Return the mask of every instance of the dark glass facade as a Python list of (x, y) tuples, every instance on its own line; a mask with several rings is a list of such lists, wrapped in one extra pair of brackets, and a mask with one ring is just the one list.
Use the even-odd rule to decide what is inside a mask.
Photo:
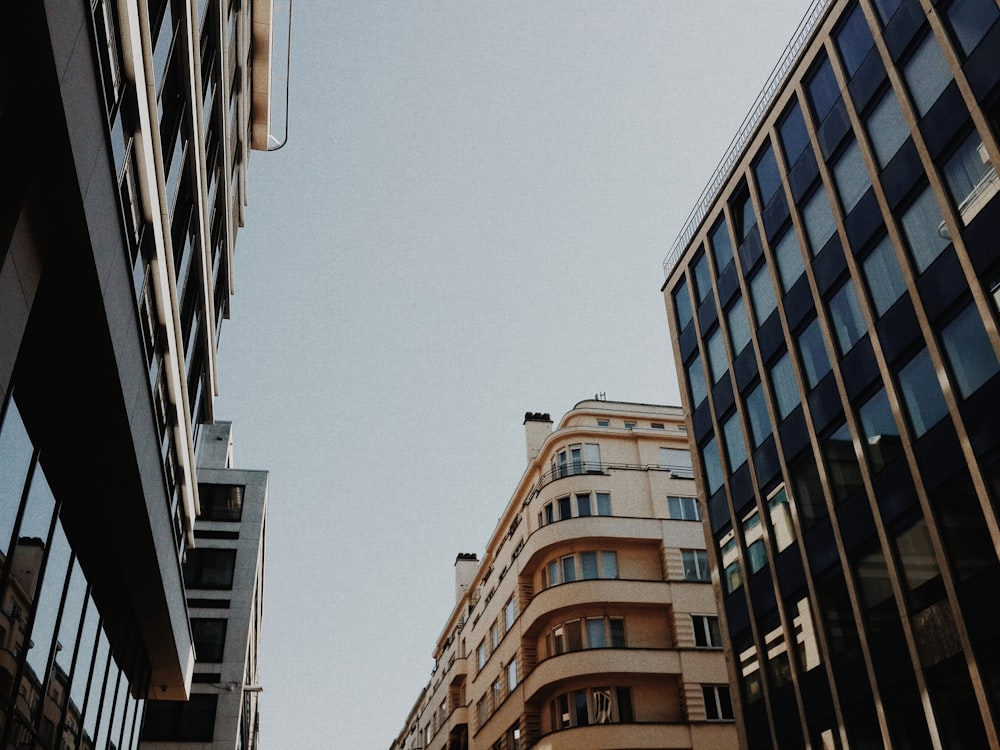
[[(732, 657), (735, 707), (746, 747), (968, 748), (1000, 746), (1000, 623), (987, 604), (1000, 581), (1000, 432), (995, 427), (1000, 406), (999, 245), (1000, 9), (994, 0), (919, 3), (915, 0), (814, 2), (812, 30), (725, 178), (669, 266), (664, 291), (697, 469), (728, 649)], [(718, 260), (720, 226), (736, 249), (732, 259)]]

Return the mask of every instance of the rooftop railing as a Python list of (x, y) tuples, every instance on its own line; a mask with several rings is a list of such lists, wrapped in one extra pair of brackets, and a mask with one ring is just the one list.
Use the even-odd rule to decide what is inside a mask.
[(779, 90), (784, 83), (788, 73), (795, 63), (806, 42), (832, 0), (812, 0), (811, 4), (755, 101), (685, 222), (663, 263), (664, 277), (668, 277), (707, 213), (708, 208), (722, 186), (728, 179), (733, 167), (740, 157), (748, 141)]

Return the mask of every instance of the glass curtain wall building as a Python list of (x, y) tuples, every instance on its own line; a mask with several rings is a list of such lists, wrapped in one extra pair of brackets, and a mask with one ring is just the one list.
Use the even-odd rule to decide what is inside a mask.
[(743, 740), (748, 747), (957, 748), (1000, 747), (1000, 623), (990, 603), (1000, 584), (1000, 478), (998, 285), (1000, 281), (1000, 211), (997, 132), (1000, 125), (1000, 9), (994, 0), (822, 0), (813, 3), (796, 37), (667, 259), (664, 292), (705, 517)]
[(5, 6), (0, 23), (0, 484), (0, 747), (135, 747), (142, 699), (185, 699), (190, 692), (194, 652), (181, 568), (199, 507), (195, 453), (200, 423), (212, 423), (220, 323), (228, 314), (235, 238), (244, 219), (249, 151), (268, 148), (272, 5), (264, 0), (68, 0), (46, 0)]

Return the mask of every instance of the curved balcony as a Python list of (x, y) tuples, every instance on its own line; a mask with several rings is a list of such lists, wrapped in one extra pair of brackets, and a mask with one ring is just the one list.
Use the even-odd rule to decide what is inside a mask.
[[(680, 749), (693, 747), (690, 727), (686, 724), (633, 724), (606, 724), (572, 728), (553, 732), (540, 738), (536, 743), (530, 746), (530, 750), (579, 750), (583, 748), (601, 748), (605, 750), (656, 750), (666, 747)], [(716, 746), (720, 748), (729, 746), (724, 744)]]
[(671, 584), (663, 581), (653, 581), (610, 579), (589, 579), (550, 587), (535, 594), (522, 615), (522, 635), (531, 635), (537, 623), (544, 617), (575, 606), (583, 606), (597, 602), (604, 604), (629, 604), (656, 605), (669, 604), (671, 600)]
[(671, 649), (630, 649), (598, 648), (571, 652), (547, 659), (537, 665), (524, 681), (525, 702), (535, 699), (540, 692), (565, 680), (597, 675), (604, 679), (609, 679), (611, 675), (647, 675), (656, 677), (681, 674), (681, 660), (679, 651)]
[(536, 556), (545, 553), (551, 548), (563, 542), (592, 538), (597, 539), (641, 540), (662, 542), (663, 536), (662, 520), (657, 519), (610, 516), (586, 516), (553, 522), (537, 530), (529, 536), (520, 555), (524, 561), (522, 570), (526, 571), (537, 563)]

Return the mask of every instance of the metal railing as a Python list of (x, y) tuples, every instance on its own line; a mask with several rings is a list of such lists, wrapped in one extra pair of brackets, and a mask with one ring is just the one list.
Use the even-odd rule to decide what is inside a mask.
[(706, 214), (709, 206), (722, 186), (729, 178), (733, 167), (740, 157), (746, 145), (777, 92), (784, 83), (788, 73), (797, 61), (799, 54), (832, 0), (812, 0), (811, 4), (755, 101), (690, 213), (663, 262), (664, 277), (668, 277)]

